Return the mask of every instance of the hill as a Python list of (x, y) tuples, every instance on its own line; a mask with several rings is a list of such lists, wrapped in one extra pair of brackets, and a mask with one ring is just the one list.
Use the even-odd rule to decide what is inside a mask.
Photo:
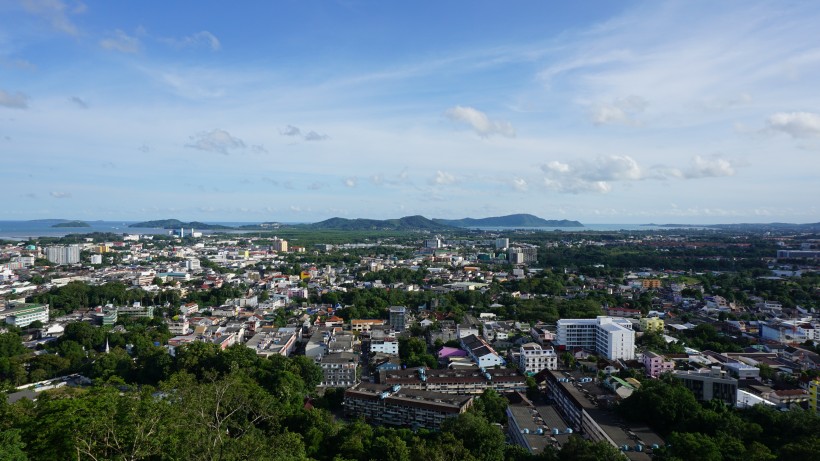
[(434, 222), (451, 226), (464, 228), (483, 227), (515, 227), (519, 228), (534, 227), (584, 227), (579, 221), (561, 220), (546, 220), (530, 214), (513, 214), (504, 216), (481, 218), (465, 218), (456, 220), (438, 219), (433, 219)]
[(336, 217), (323, 221), (301, 226), (306, 228), (315, 229), (352, 230), (360, 231), (367, 230), (394, 230), (398, 231), (407, 230), (443, 230), (452, 229), (452, 227), (442, 223), (438, 223), (424, 217), (416, 215), (404, 217), (397, 219), (380, 220), (368, 219), (349, 219)]
[(167, 219), (163, 220), (158, 220), (135, 223), (127, 226), (131, 228), (149, 228), (168, 229), (191, 228), (203, 230), (221, 230), (234, 229), (233, 227), (215, 224), (209, 224), (195, 221), (189, 222), (183, 222), (176, 219)]
[(56, 223), (50, 226), (53, 228), (83, 228), (92, 227), (88, 223), (81, 221), (75, 220), (73, 221), (69, 221)]

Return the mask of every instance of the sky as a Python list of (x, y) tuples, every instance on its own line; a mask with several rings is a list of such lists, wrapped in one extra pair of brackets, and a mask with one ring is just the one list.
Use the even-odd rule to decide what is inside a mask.
[(0, 220), (53, 218), (119, 220), (176, 219), (214, 222), (311, 222), (334, 217), (386, 219), (418, 214), (431, 218), (485, 217), (519, 213), (591, 223), (663, 223), (818, 222), (820, 213), (820, 2), (784, 1), (581, 1), (577, 2), (499, 1), (150, 1), (0, 0), (0, 182), (4, 188)]

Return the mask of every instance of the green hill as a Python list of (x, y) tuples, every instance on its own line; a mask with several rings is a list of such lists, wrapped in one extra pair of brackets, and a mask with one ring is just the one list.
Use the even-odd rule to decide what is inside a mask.
[(92, 227), (87, 223), (82, 221), (76, 220), (71, 221), (61, 222), (51, 225), (52, 228), (83, 228)]
[(223, 230), (234, 229), (233, 227), (215, 224), (209, 224), (195, 221), (189, 222), (183, 222), (176, 219), (167, 219), (163, 220), (158, 220), (135, 223), (127, 226), (131, 228), (149, 228), (168, 229), (191, 228), (203, 230)]
[(584, 227), (579, 221), (563, 220), (546, 220), (530, 214), (513, 214), (504, 216), (481, 218), (467, 218), (455, 220), (439, 219), (433, 219), (434, 222), (451, 226), (464, 228), (483, 227), (514, 227), (518, 228), (539, 227)]
[(368, 219), (349, 219), (336, 217), (323, 221), (311, 224), (304, 225), (304, 227), (315, 229), (354, 230), (360, 231), (365, 230), (446, 230), (452, 227), (445, 224), (435, 222), (422, 216), (417, 215), (404, 217), (397, 219), (380, 220)]

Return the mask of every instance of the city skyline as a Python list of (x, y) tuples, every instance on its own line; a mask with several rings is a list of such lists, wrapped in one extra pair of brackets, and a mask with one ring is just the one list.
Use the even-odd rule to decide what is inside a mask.
[(772, 2), (586, 2), (579, 4), (468, 2), (250, 2), (239, 8), (217, 2), (141, 2), (138, 10), (104, 2), (27, 0), (0, 2), (0, 177), (7, 191), (0, 220), (59, 218), (132, 221), (167, 218), (213, 222), (313, 222), (332, 217), (385, 219), (418, 214), (432, 218), (484, 217), (526, 212), (547, 219), (568, 219), (588, 223), (657, 223), (820, 222), (816, 197), (820, 191), (820, 33), (820, 4)]

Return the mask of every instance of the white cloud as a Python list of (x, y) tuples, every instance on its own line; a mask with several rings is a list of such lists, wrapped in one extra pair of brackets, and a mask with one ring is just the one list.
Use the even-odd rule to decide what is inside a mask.
[(543, 171), (554, 176), (574, 177), (580, 180), (593, 182), (598, 181), (615, 181), (638, 180), (643, 178), (642, 171), (637, 162), (629, 156), (608, 155), (610, 156), (599, 156), (591, 161), (579, 160), (570, 164), (554, 161), (542, 166)]
[(344, 185), (349, 188), (353, 188), (357, 186), (359, 180), (355, 177), (349, 177), (344, 179)]
[(227, 131), (219, 129), (214, 129), (190, 137), (191, 142), (185, 146), (199, 150), (215, 152), (227, 155), (233, 150), (245, 148), (245, 143), (240, 139), (233, 136)]
[(111, 37), (100, 40), (99, 44), (102, 48), (113, 51), (117, 51), (125, 53), (135, 53), (139, 51), (140, 47), (140, 41), (135, 37), (130, 36), (121, 30), (117, 29)]
[(683, 173), (686, 178), (694, 178), (717, 177), (733, 176), (735, 173), (734, 165), (728, 160), (718, 157), (708, 158), (704, 158), (700, 156), (695, 156), (692, 161), (692, 167)]
[(631, 95), (625, 98), (619, 98), (610, 103), (605, 103), (596, 105), (592, 108), (591, 119), (595, 125), (610, 124), (639, 125), (640, 121), (634, 117), (644, 111), (648, 104), (646, 100), (639, 96)]
[(483, 112), (471, 107), (456, 106), (446, 110), (445, 115), (452, 120), (469, 125), (480, 137), (487, 137), (497, 134), (508, 137), (514, 137), (516, 133), (512, 125), (508, 122), (504, 121), (492, 120)]
[(769, 129), (775, 131), (779, 131), (790, 135), (795, 138), (800, 138), (820, 136), (820, 115), (815, 113), (805, 112), (794, 112), (786, 113), (776, 113), (770, 116), (767, 123)]
[(11, 93), (5, 92), (7, 91), (0, 90), (0, 106), (10, 108), (24, 109), (28, 108), (28, 103), (29, 97), (25, 94), (21, 92)]
[(514, 178), (511, 183), (514, 190), (521, 192), (525, 192), (529, 190), (529, 186), (527, 181), (525, 179), (521, 178)]
[(60, 199), (61, 198), (70, 198), (72, 193), (60, 191), (51, 191), (50, 194), (52, 197)]
[(457, 180), (455, 176), (449, 173), (439, 170), (436, 173), (435, 177), (430, 180), (430, 184), (435, 185), (449, 185), (454, 184)]
[(71, 12), (65, 3), (60, 0), (23, 0), (22, 5), (28, 12), (42, 17), (49, 21), (52, 27), (57, 30), (73, 36), (79, 35), (78, 27), (68, 18), (69, 13), (80, 13), (85, 10), (85, 4), (79, 3)]
[(586, 192), (601, 193), (609, 193), (612, 189), (611, 185), (605, 181), (586, 181), (575, 178), (569, 178), (564, 180), (560, 180), (548, 178), (544, 178), (544, 186), (549, 190), (564, 193), (578, 194)]
[(568, 164), (557, 161), (551, 161), (544, 166), (550, 170), (562, 173), (565, 173), (569, 171), (570, 167)]
[(174, 38), (162, 39), (162, 41), (178, 48), (196, 47), (204, 45), (215, 51), (219, 51), (221, 48), (221, 43), (215, 35), (208, 31), (204, 30), (179, 39)]

